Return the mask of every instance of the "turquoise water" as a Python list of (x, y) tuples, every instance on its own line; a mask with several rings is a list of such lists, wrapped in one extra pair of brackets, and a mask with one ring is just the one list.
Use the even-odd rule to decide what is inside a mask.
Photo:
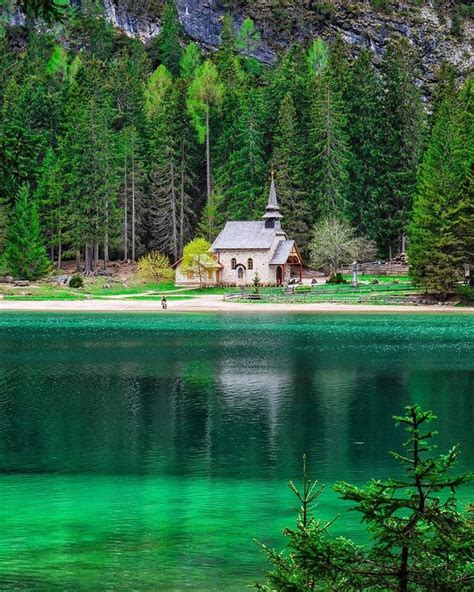
[[(255, 581), (265, 568), (265, 559), (252, 539), (280, 546), (282, 528), (292, 523), (294, 502), (285, 482), (300, 477), (302, 453), (308, 453), (310, 473), (329, 485), (339, 479), (360, 483), (374, 476), (384, 477), (398, 469), (387, 450), (399, 448), (404, 436), (390, 418), (410, 402), (417, 402), (439, 414), (439, 450), (460, 442), (463, 451), (460, 468), (472, 468), (474, 459), (474, 324), (471, 316), (437, 315), (147, 315), (17, 314), (1, 313), (0, 324), (0, 590), (155, 590), (238, 591)], [(327, 487), (318, 510), (324, 518), (342, 513), (333, 530), (363, 540), (357, 517)]]

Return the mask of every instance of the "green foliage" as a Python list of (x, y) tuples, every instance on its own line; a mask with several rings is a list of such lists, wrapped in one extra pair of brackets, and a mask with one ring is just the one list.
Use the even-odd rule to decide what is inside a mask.
[(254, 294), (259, 294), (261, 286), (261, 280), (259, 276), (258, 272), (256, 272), (252, 281), (253, 289)]
[(304, 458), (303, 487), (301, 491), (290, 481), (290, 487), (300, 503), (296, 529), (284, 529), (288, 547), (282, 554), (265, 547), (271, 566), (266, 584), (257, 584), (256, 588), (263, 591), (282, 590), (305, 592), (320, 590), (344, 590), (348, 592), (374, 591), (423, 592), (467, 592), (471, 586), (470, 566), (472, 558), (470, 553), (474, 540), (469, 514), (458, 509), (456, 491), (473, 477), (465, 474), (453, 475), (452, 471), (459, 454), (458, 447), (453, 447), (445, 454), (431, 456), (434, 447), (429, 443), (436, 434), (426, 426), (436, 418), (431, 411), (424, 411), (417, 405), (406, 406), (406, 415), (394, 418), (398, 424), (405, 427), (408, 436), (404, 453), (391, 453), (403, 468), (403, 474), (391, 479), (374, 479), (361, 488), (341, 481), (334, 488), (344, 500), (352, 502), (354, 511), (360, 512), (370, 538), (369, 544), (360, 546), (345, 538), (331, 536), (330, 527), (334, 521), (325, 522), (317, 519), (314, 514), (315, 503), (323, 488), (308, 479)]
[(309, 152), (311, 173), (311, 184), (314, 189), (313, 194), (314, 210), (318, 212), (320, 216), (333, 215), (343, 215), (348, 211), (349, 181), (349, 169), (351, 158), (346, 130), (346, 116), (343, 108), (341, 96), (337, 89), (336, 84), (328, 70), (319, 75), (316, 79), (313, 91), (313, 98), (310, 116), (309, 139)]
[(332, 273), (328, 279), (326, 283), (331, 284), (344, 284), (349, 283), (344, 278), (342, 273)]
[(139, 259), (137, 266), (137, 271), (138, 275), (143, 281), (148, 282), (159, 283), (172, 280), (174, 276), (174, 272), (170, 265), (170, 262), (168, 257), (156, 251), (152, 251)]
[(18, 193), (7, 238), (4, 256), (7, 269), (13, 277), (23, 279), (37, 279), (48, 273), (49, 265), (40, 229), (38, 212), (36, 202), (31, 198), (28, 184), (23, 184)]
[[(19, 51), (14, 36), (1, 37), (0, 48), (0, 237), (19, 189), (26, 181), (37, 201), (41, 229), (50, 258), (59, 265), (62, 259), (76, 257), (78, 269), (95, 270), (98, 258), (133, 258), (148, 250), (158, 250), (177, 260), (190, 237), (200, 234), (212, 240), (225, 220), (259, 219), (263, 211), (270, 171), (274, 169), (285, 231), (298, 242), (305, 258), (308, 254), (312, 226), (328, 214), (344, 216), (360, 235), (376, 241), (379, 255), (396, 254), (412, 213), (413, 197), (419, 193), (416, 174), (424, 153), (425, 116), (416, 83), (416, 62), (407, 44), (391, 45), (376, 71), (369, 50), (349, 61), (347, 47), (339, 36), (329, 47), (319, 38), (307, 49), (299, 42), (282, 52), (274, 66), (262, 66), (253, 57), (259, 43), (259, 32), (249, 18), (236, 27), (230, 15), (223, 18), (219, 50), (205, 55), (194, 42), (185, 46), (174, 2), (168, 0), (163, 9), (161, 33), (150, 46), (120, 34), (105, 20), (102, 4), (85, 0), (80, 11), (70, 11), (66, 20), (54, 27), (27, 27), (24, 32), (25, 46)], [(458, 222), (452, 227), (443, 226), (444, 242), (455, 239), (460, 246), (455, 258), (446, 259), (446, 269), (472, 258), (470, 181), (466, 181), (462, 213), (448, 209)], [(433, 105), (432, 127), (446, 98), (454, 96), (456, 74), (450, 67), (440, 69)], [(271, 9), (290, 18), (294, 11), (280, 2)], [(325, 12), (324, 3), (318, 1), (314, 11)], [(438, 131), (440, 142), (450, 127)]]
[(391, 45), (388, 49), (382, 67), (385, 90), (384, 108), (385, 122), (385, 145), (388, 155), (383, 183), (384, 200), (381, 206), (380, 218), (385, 221), (379, 228), (378, 244), (398, 250), (402, 233), (407, 225), (416, 189), (416, 172), (422, 155), (426, 129), (425, 115), (420, 98), (420, 92), (416, 84), (416, 59), (407, 41), (403, 40)]
[(187, 104), (189, 113), (197, 132), (200, 143), (204, 143), (209, 129), (209, 123), (210, 111), (213, 106), (218, 107), (221, 102), (224, 88), (218, 77), (218, 73), (216, 67), (210, 60), (206, 60), (203, 64), (198, 66), (195, 71), (195, 77), (189, 87)]
[(200, 63), (201, 59), (201, 54), (198, 47), (195, 43), (189, 43), (186, 47), (180, 62), (180, 71), (183, 78), (189, 80), (194, 76), (196, 70)]
[(285, 227), (290, 235), (296, 239), (301, 248), (305, 250), (307, 245), (308, 229), (312, 217), (305, 190), (303, 168), (303, 147), (301, 141), (301, 133), (298, 123), (297, 114), (292, 96), (289, 92), (283, 99), (278, 115), (277, 126), (273, 141), (273, 149), (272, 162), (275, 173), (280, 206), (285, 219)]
[(242, 23), (239, 29), (237, 42), (238, 46), (243, 52), (248, 59), (257, 48), (260, 41), (260, 35), (255, 26), (253, 21), (249, 18), (245, 18)]
[(452, 292), (453, 286), (464, 276), (464, 265), (472, 264), (474, 245), (474, 203), (473, 188), (474, 145), (472, 140), (474, 132), (474, 99), (473, 82), (468, 79), (462, 92), (447, 96), (440, 108), (419, 173), (418, 189), (414, 205), (410, 234), (409, 256), (410, 272), (415, 282), (435, 293)]
[(19, 0), (18, 4), (25, 13), (26, 14), (31, 17), (42, 17), (46, 22), (50, 23), (54, 21), (63, 19), (69, 6), (69, 0)]
[(182, 30), (174, 0), (167, 0), (164, 6), (162, 17), (162, 26), (161, 31), (154, 43), (157, 60), (162, 64), (174, 75), (178, 75), (180, 70), (180, 63), (183, 55), (183, 51), (180, 43), (180, 39), (182, 35)]
[(190, 242), (184, 247), (183, 256), (181, 263), (182, 270), (186, 273), (191, 272), (198, 278), (201, 287), (209, 277), (209, 272), (216, 268), (216, 264), (210, 252), (211, 244), (203, 238), (196, 238)]
[(474, 303), (474, 288), (468, 285), (458, 285), (455, 289), (455, 294), (460, 300), (462, 304), (469, 305)]
[(356, 236), (356, 231), (346, 220), (333, 215), (320, 220), (314, 227), (312, 240), (310, 244), (310, 257), (312, 265), (317, 269), (321, 269), (328, 273), (335, 274), (342, 265), (351, 263), (358, 257), (360, 250), (360, 238)]
[(73, 274), (69, 282), (69, 287), (72, 288), (76, 289), (81, 288), (84, 286), (84, 282), (82, 274), (76, 273), (74, 274)]

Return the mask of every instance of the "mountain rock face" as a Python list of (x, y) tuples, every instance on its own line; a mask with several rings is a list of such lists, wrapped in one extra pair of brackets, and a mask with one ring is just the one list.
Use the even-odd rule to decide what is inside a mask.
[[(227, 11), (232, 12), (237, 27), (247, 15), (253, 19), (261, 35), (261, 41), (255, 53), (255, 57), (265, 63), (271, 63), (277, 58), (278, 51), (297, 41), (306, 41), (318, 36), (330, 41), (338, 32), (356, 51), (362, 47), (371, 47), (376, 62), (380, 59), (389, 40), (400, 36), (407, 37), (419, 53), (423, 85), (428, 85), (433, 81), (437, 65), (444, 61), (452, 62), (463, 75), (474, 70), (474, 21), (466, 18), (455, 27), (451, 13), (427, 2), (418, 7), (405, 2), (389, 2), (390, 8), (387, 12), (375, 10), (369, 0), (337, 0), (323, 2), (319, 0), (296, 0), (289, 2), (270, 0), (176, 0), (180, 20), (187, 35), (200, 44), (210, 49), (218, 47), (222, 18)], [(106, 13), (111, 22), (126, 33), (146, 41), (157, 35), (160, 30), (161, 3), (156, 4), (151, 0), (103, 0)]]

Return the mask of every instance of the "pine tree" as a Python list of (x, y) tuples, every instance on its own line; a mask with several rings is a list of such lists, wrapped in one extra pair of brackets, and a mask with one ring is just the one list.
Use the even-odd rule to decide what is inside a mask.
[(85, 253), (85, 273), (95, 272), (98, 260), (100, 247), (102, 245), (105, 265), (107, 263), (110, 241), (119, 233), (120, 223), (118, 204), (118, 191), (120, 180), (118, 162), (118, 142), (112, 131), (114, 115), (108, 84), (109, 77), (106, 65), (99, 61), (90, 58), (87, 62), (82, 63), (73, 82), (69, 93), (64, 130), (58, 145), (58, 164), (68, 219), (68, 232), (72, 246), (78, 257), (83, 248)]
[(316, 79), (314, 87), (309, 130), (308, 149), (309, 157), (310, 181), (313, 189), (312, 196), (313, 221), (316, 213), (320, 216), (333, 215), (343, 216), (348, 214), (349, 180), (349, 169), (351, 158), (346, 130), (347, 122), (340, 94), (337, 88), (330, 69), (326, 68)]
[(316, 502), (325, 487), (308, 478), (304, 458), (303, 487), (298, 489), (292, 481), (288, 485), (298, 500), (298, 516), (296, 528), (287, 528), (284, 532), (288, 547), (281, 554), (263, 545), (271, 565), (266, 584), (257, 584), (256, 588), (264, 592), (282, 591), (305, 592), (320, 590), (342, 590), (346, 592), (377, 591), (394, 591), (467, 592), (472, 589), (471, 564), (471, 551), (474, 541), (470, 511), (462, 511), (456, 494), (460, 487), (473, 480), (470, 474), (453, 474), (453, 468), (459, 456), (459, 450), (455, 445), (445, 454), (434, 456), (431, 442), (436, 433), (427, 425), (436, 418), (431, 411), (425, 411), (417, 405), (405, 407), (406, 415), (393, 418), (406, 429), (407, 437), (403, 453), (391, 453), (404, 469), (391, 479), (373, 479), (362, 487), (339, 481), (333, 488), (345, 500), (352, 502), (352, 511), (360, 512), (370, 539), (362, 546), (344, 537), (331, 535), (330, 529), (335, 520), (322, 520), (315, 515)]
[(170, 74), (164, 66), (160, 66), (150, 79), (147, 91), (147, 110), (151, 125), (151, 137), (152, 159), (149, 212), (149, 224), (152, 241), (152, 246), (171, 255), (175, 261), (179, 259), (188, 231), (188, 223), (189, 187), (192, 183), (188, 165), (188, 138), (183, 129), (183, 113), (179, 106), (180, 98), (182, 105), (183, 95), (179, 83), (174, 83)]
[(232, 127), (232, 143), (228, 142), (232, 148), (222, 163), (216, 170), (216, 184), (223, 196), (223, 205), (226, 219), (237, 220), (248, 220), (260, 215), (264, 207), (263, 198), (266, 173), (263, 133), (262, 129), (263, 109), (261, 91), (252, 89), (240, 95), (239, 108), (238, 112), (234, 114), (234, 121)]
[(363, 50), (354, 62), (351, 71), (348, 107), (348, 123), (347, 128), (352, 157), (350, 169), (350, 180), (348, 196), (351, 220), (360, 233), (374, 240), (378, 240), (384, 223), (383, 214), (384, 193), (382, 180), (387, 162), (387, 156), (385, 146), (386, 123), (383, 110), (383, 90), (380, 78), (372, 62), (372, 53), (368, 50)]
[(176, 262), (179, 253), (177, 177), (175, 168), (176, 160), (176, 148), (174, 138), (175, 97), (172, 77), (164, 65), (160, 65), (150, 78), (147, 90), (147, 112), (151, 122), (152, 130), (153, 163), (151, 175), (150, 198), (150, 229), (153, 247), (172, 255)]
[(49, 263), (40, 230), (39, 217), (36, 202), (31, 198), (28, 184), (23, 184), (20, 189), (16, 199), (15, 207), (12, 213), (10, 226), (4, 255), (7, 269), (14, 277), (24, 279), (37, 279), (48, 273)]
[(180, 42), (180, 38), (182, 34), (182, 28), (180, 23), (176, 6), (173, 0), (167, 0), (164, 6), (162, 16), (162, 29), (155, 42), (155, 48), (158, 61), (162, 64), (175, 76), (179, 75), (180, 67), (180, 62), (183, 52)]
[(35, 186), (39, 173), (41, 157), (45, 144), (45, 136), (42, 130), (37, 129), (31, 125), (31, 121), (27, 114), (31, 112), (31, 102), (33, 98), (31, 83), (26, 83), (13, 77), (8, 83), (4, 93), (1, 117), (0, 140), (0, 195), (5, 199), (9, 199), (16, 194), (20, 186), (27, 182)]
[(416, 62), (407, 41), (399, 41), (397, 45), (393, 44), (388, 48), (382, 64), (385, 92), (384, 108), (386, 124), (385, 142), (388, 156), (385, 176), (382, 182), (384, 186), (384, 199), (380, 216), (384, 223), (379, 230), (378, 244), (386, 255), (397, 251), (400, 247), (402, 236), (405, 232), (411, 209), (416, 186), (416, 173), (422, 153), (425, 133), (425, 116), (419, 90), (416, 85)]
[(278, 115), (277, 126), (273, 142), (273, 148), (272, 165), (275, 171), (276, 186), (282, 213), (284, 217), (284, 226), (289, 235), (294, 237), (301, 249), (305, 252), (309, 238), (309, 228), (310, 212), (307, 204), (303, 181), (302, 164), (301, 136), (298, 127), (296, 111), (291, 95), (287, 94), (283, 101)]
[(65, 241), (66, 218), (65, 205), (63, 201), (59, 171), (56, 154), (51, 148), (46, 155), (42, 165), (41, 174), (35, 194), (36, 201), (39, 205), (41, 215), (40, 218), (43, 234), (47, 239), (47, 245), (50, 251), (50, 258), (53, 263), (55, 259), (55, 255), (57, 255), (57, 267), (61, 268), (63, 246)]
[(410, 272), (415, 282), (423, 286), (430, 292), (441, 293), (452, 291), (454, 284), (462, 278), (465, 264), (474, 262), (474, 200), (472, 188), (472, 173), (474, 165), (474, 146), (472, 140), (474, 132), (474, 94), (472, 81), (468, 81), (461, 95), (448, 95), (440, 108), (427, 150), (420, 168), (417, 193), (415, 198), (412, 221), (410, 227), (410, 239), (409, 252)]

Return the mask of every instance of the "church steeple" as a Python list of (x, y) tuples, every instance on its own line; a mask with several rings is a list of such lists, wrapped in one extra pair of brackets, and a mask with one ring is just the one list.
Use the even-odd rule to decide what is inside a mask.
[(272, 173), (271, 183), (268, 201), (265, 213), (263, 217), (265, 221), (265, 227), (270, 229), (274, 228), (280, 230), (281, 228), (281, 224), (280, 219), (283, 217), (280, 211), (277, 198), (273, 170)]

